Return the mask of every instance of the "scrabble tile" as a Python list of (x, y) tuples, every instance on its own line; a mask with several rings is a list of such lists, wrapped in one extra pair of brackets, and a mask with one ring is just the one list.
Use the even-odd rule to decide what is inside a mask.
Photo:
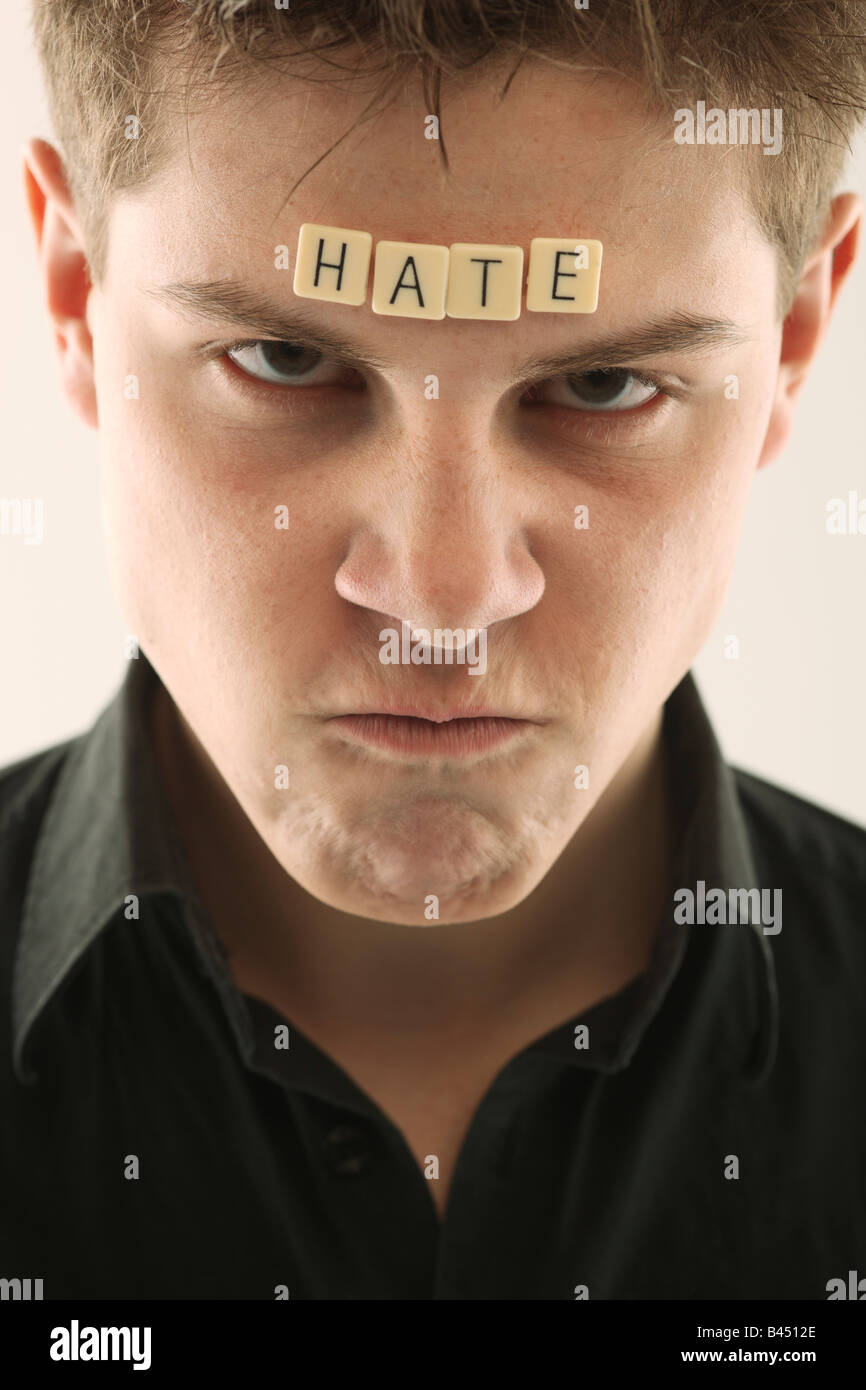
[(534, 238), (530, 244), (530, 252), (526, 304), (527, 310), (537, 312), (582, 313), (595, 312), (598, 302), (599, 280), (603, 246), (599, 241), (576, 238)]
[(387, 241), (378, 241), (376, 247), (372, 302), (373, 312), (380, 314), (429, 319), (442, 319), (445, 315), (445, 302), (449, 265), (449, 250), (447, 246)]
[(456, 243), (450, 246), (450, 263), (445, 313), (450, 317), (468, 319), (515, 320), (521, 315), (524, 252), (521, 247), (484, 244)]
[(297, 296), (358, 306), (366, 302), (372, 237), (368, 232), (315, 224), (304, 224), (300, 227), (294, 275), (293, 291)]

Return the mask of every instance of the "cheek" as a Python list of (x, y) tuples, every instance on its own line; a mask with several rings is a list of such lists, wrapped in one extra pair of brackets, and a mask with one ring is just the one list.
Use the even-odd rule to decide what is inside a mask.
[(658, 664), (685, 669), (702, 645), (721, 607), (734, 561), (742, 519), (754, 475), (768, 407), (739, 409), (722, 396), (685, 437), (661, 447), (651, 467), (637, 467), (633, 478), (610, 490), (598, 489), (589, 500), (590, 526), (586, 532), (576, 531), (567, 551), (560, 551), (576, 625), (584, 633), (585, 669), (589, 680), (603, 682), (627, 665), (632, 672)]
[(164, 653), (181, 662), (223, 661), (266, 662), (297, 639), (298, 615), (304, 613), (305, 644), (315, 646), (320, 626), (309, 622), (334, 594), (334, 574), (339, 563), (339, 540), (334, 528), (339, 513), (312, 477), (301, 489), (285, 465), (262, 467), (262, 442), (214, 428), (209, 414), (180, 411), (174, 394), (150, 378), (138, 399), (108, 399), (101, 413), (103, 503), (115, 593), (128, 623), (155, 661)]

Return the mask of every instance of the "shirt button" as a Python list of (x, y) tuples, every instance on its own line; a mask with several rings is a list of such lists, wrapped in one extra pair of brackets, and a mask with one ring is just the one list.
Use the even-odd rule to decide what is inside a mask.
[(356, 1128), (346, 1125), (338, 1125), (327, 1134), (325, 1142), (325, 1153), (327, 1161), (335, 1173), (341, 1176), (350, 1177), (359, 1175), (368, 1169), (371, 1156), (369, 1146), (362, 1132)]

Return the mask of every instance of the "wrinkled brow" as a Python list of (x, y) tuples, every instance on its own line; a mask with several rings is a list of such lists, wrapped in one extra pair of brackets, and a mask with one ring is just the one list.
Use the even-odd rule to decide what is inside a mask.
[[(371, 351), (357, 336), (320, 324), (315, 310), (305, 305), (284, 306), (237, 282), (222, 280), (179, 282), (147, 288), (145, 292), (163, 302), (244, 331), (253, 336), (293, 342), (298, 340), (349, 365), (384, 371), (396, 364)], [(566, 348), (551, 355), (532, 354), (514, 371), (514, 380), (537, 380), (556, 375), (582, 374), (664, 354), (705, 352), (746, 342), (749, 336), (732, 320), (679, 312)], [(501, 327), (505, 333), (513, 331), (515, 320)]]

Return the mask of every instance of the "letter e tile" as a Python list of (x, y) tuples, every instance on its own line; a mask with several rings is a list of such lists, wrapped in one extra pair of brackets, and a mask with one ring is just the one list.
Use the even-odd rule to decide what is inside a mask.
[(602, 243), (596, 240), (576, 238), (536, 238), (531, 241), (526, 303), (527, 310), (535, 312), (591, 313), (597, 310), (602, 252)]

